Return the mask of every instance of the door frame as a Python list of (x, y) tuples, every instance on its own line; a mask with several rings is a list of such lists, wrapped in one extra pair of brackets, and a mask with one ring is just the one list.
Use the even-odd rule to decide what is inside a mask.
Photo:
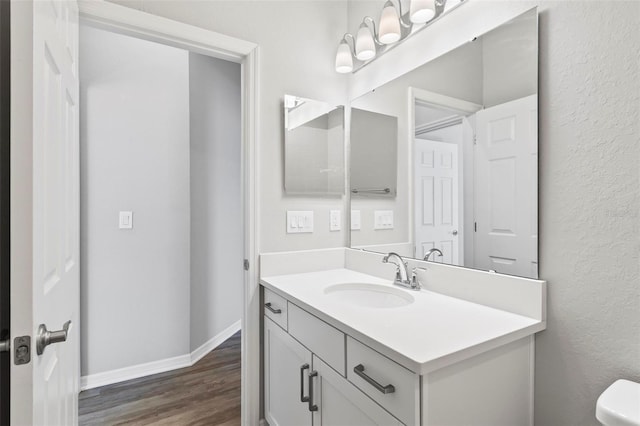
[(407, 90), (408, 96), (407, 113), (408, 139), (408, 153), (406, 167), (408, 174), (408, 191), (409, 195), (408, 199), (409, 221), (409, 243), (414, 246), (414, 256), (416, 251), (415, 230), (414, 191), (414, 160), (413, 155), (415, 147), (415, 108), (416, 102), (430, 105), (441, 109), (445, 109), (449, 110), (453, 113), (465, 116), (475, 113), (485, 107), (479, 104), (414, 87), (409, 86)]
[[(10, 105), (10, 16), (11, 3), (3, 0), (0, 4), (0, 341), (10, 338), (10, 248), (10, 215), (9, 208), (10, 186), (10, 133), (9, 126), (11, 114)], [(0, 424), (10, 424), (10, 383), (11, 359), (10, 353), (0, 351)]]
[[(242, 158), (241, 182), (242, 190), (241, 206), (244, 220), (244, 255), (250, 266), (245, 275), (244, 281), (241, 347), (241, 395), (242, 425), (254, 425), (259, 423), (260, 373), (260, 330), (258, 277), (259, 217), (259, 204), (257, 199), (259, 156), (259, 46), (254, 43), (105, 1), (79, 1), (80, 22), (92, 26), (113, 32), (160, 43), (198, 53), (241, 64), (242, 122), (241, 152)], [(15, 288), (31, 281), (31, 241), (24, 241), (31, 233), (31, 218), (23, 213), (31, 211), (31, 197), (24, 196), (31, 193), (32, 152), (31, 143), (32, 121), (20, 120), (21, 114), (12, 114), (11, 183), (12, 187), (11, 216), (20, 217), (17, 230), (22, 239), (14, 238), (11, 243), (12, 267), (11, 288)], [(32, 398), (25, 389), (24, 383), (31, 379), (26, 373), (11, 378), (12, 418), (18, 425), (31, 418)], [(12, 111), (28, 110), (32, 108), (31, 74), (23, 75), (20, 79), (12, 82)], [(21, 50), (12, 45), (11, 63), (23, 71), (31, 53), (31, 33), (12, 27), (12, 35), (19, 35)], [(23, 291), (19, 294), (12, 292), (11, 307), (11, 320), (14, 324), (31, 316), (31, 293)], [(31, 10), (29, 6), (12, 9), (12, 19), (18, 13), (16, 23), (28, 18)], [(30, 327), (25, 327), (24, 334), (31, 334)]]

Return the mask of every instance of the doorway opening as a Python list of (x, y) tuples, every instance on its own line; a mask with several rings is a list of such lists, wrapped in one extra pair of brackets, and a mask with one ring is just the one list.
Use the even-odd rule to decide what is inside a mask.
[(433, 249), (437, 249), (441, 255), (432, 257), (433, 261), (456, 265), (467, 265), (473, 260), (474, 164), (475, 113), (483, 106), (415, 88), (410, 88), (411, 106), (413, 160), (413, 236), (415, 257), (422, 258)]
[(411, 87), (410, 91), (413, 149), (413, 200), (414, 204), (413, 237), (416, 257), (421, 258), (433, 248), (442, 252), (442, 257), (432, 257), (433, 261), (521, 276), (537, 276), (537, 221), (531, 211), (537, 211), (537, 192), (534, 185), (537, 180), (537, 95), (531, 95), (490, 106), (484, 106)]
[[(198, 394), (202, 402), (215, 403), (215, 394), (225, 393), (225, 410), (207, 409), (217, 422), (240, 421), (240, 329), (243, 310), (244, 255), (243, 230), (241, 64), (81, 24), (80, 31), (80, 92), (81, 318), (81, 389), (88, 392), (80, 395), (80, 424), (90, 424), (97, 416), (110, 422), (133, 421), (158, 417), (186, 420), (186, 416), (200, 416), (199, 420), (211, 420), (185, 402), (184, 393), (190, 396), (192, 391), (175, 385), (199, 372), (198, 380), (214, 384)], [(158, 404), (146, 402), (144, 410), (125, 410), (122, 406), (140, 406), (117, 392), (114, 398), (113, 388), (136, 388), (136, 401), (155, 399), (162, 384), (173, 383)], [(235, 345), (218, 357), (218, 351), (210, 352), (234, 335)], [(184, 412), (175, 409), (179, 400)], [(113, 410), (119, 411), (115, 418), (109, 415)], [(225, 366), (219, 362), (220, 356), (227, 361)]]

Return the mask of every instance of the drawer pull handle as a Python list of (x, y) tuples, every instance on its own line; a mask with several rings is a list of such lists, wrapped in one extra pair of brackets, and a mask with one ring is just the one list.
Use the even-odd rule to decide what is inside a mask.
[(318, 372), (317, 371), (313, 371), (309, 373), (309, 391), (308, 404), (308, 408), (310, 412), (318, 411), (318, 406), (314, 404), (314, 393), (313, 378), (318, 376)]
[(365, 373), (365, 367), (361, 364), (359, 364), (353, 368), (353, 372), (360, 377), (379, 391), (384, 394), (395, 393), (395, 388), (393, 385), (389, 384), (385, 386), (382, 385), (372, 378)]
[(300, 398), (301, 402), (308, 402), (309, 400), (309, 396), (304, 396), (304, 371), (310, 368), (309, 364), (305, 363), (300, 368)]
[(265, 304), (265, 307), (270, 311), (275, 314), (279, 314), (283, 311), (281, 309), (277, 308), (274, 309), (271, 302), (269, 302)]

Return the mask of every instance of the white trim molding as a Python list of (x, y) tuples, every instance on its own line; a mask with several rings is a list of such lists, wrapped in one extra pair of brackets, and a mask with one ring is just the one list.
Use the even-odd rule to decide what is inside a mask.
[(191, 365), (196, 363), (206, 355), (216, 348), (239, 331), (241, 330), (241, 320), (238, 320), (203, 344), (191, 352), (190, 357), (191, 361)]
[(80, 16), (84, 23), (89, 23), (93, 26), (172, 46), (234, 62), (240, 62), (258, 46), (254, 43), (246, 41), (173, 20), (102, 0), (79, 0), (79, 6)]
[(241, 319), (234, 323), (205, 343), (190, 353), (174, 357), (131, 366), (81, 377), (80, 389), (81, 391), (95, 388), (139, 378), (174, 370), (192, 366), (209, 353), (240, 330), (241, 328)]
[(244, 309), (242, 317), (242, 345), (241, 400), (243, 425), (255, 425), (259, 423), (260, 391), (260, 318), (258, 276), (259, 218), (260, 205), (257, 196), (259, 169), (259, 68), (259, 48), (257, 44), (180, 22), (101, 0), (79, 0), (81, 23), (122, 34), (157, 42), (202, 54), (242, 64), (242, 115), (243, 199), (245, 259), (249, 260), (250, 268), (245, 274), (244, 291)]
[(178, 369), (191, 366), (191, 358), (190, 354), (187, 354), (123, 368), (94, 374), (81, 377), (80, 389), (81, 391), (104, 386), (125, 381)]

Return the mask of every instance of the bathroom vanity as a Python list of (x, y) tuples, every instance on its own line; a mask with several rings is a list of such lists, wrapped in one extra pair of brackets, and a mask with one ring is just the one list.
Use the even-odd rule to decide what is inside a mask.
[(264, 417), (270, 425), (465, 425), (532, 425), (534, 356), (534, 334), (545, 328), (545, 282), (415, 260), (407, 260), (409, 268), (425, 268), (415, 270), (423, 288), (416, 291), (392, 285), (396, 266), (382, 263), (382, 254), (345, 248), (261, 255), (261, 283), (263, 287), (264, 325)]

